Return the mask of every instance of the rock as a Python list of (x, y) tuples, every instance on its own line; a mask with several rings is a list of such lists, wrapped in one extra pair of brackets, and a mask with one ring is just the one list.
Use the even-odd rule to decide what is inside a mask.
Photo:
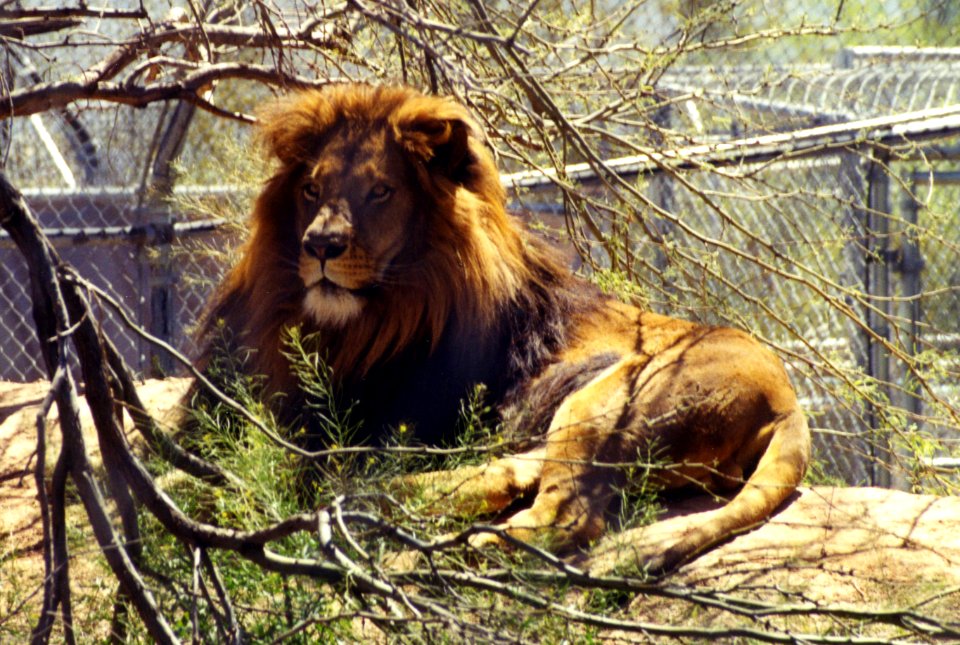
[[(922, 610), (955, 621), (955, 609), (960, 582), (960, 497), (941, 497), (874, 488), (801, 488), (769, 521), (718, 546), (681, 567), (664, 582), (674, 588), (731, 592), (763, 602), (854, 604), (859, 608), (922, 605)], [(33, 476), (29, 465), (36, 446), (36, 415), (47, 384), (0, 384), (0, 557), (15, 554), (19, 575), (31, 576), (43, 571), (40, 553), (41, 528)], [(576, 565), (597, 575), (637, 573), (637, 553), (649, 553), (671, 536), (701, 521), (718, 504), (705, 497), (694, 497), (671, 506), (661, 522), (648, 527), (609, 533)], [(626, 613), (633, 619), (721, 625), (730, 620), (730, 614), (680, 601), (642, 594), (632, 599)], [(148, 408), (165, 416), (175, 409), (189, 384), (188, 378), (144, 382), (139, 392)], [(86, 443), (94, 463), (98, 463), (94, 428), (84, 410)], [(55, 459), (58, 440), (54, 414), (49, 421), (50, 459)], [(803, 624), (803, 629), (831, 630), (828, 617), (823, 623)]]
[[(28, 459), (36, 450), (37, 415), (49, 387), (46, 381), (26, 384), (0, 383), (0, 475), (21, 470), (27, 465)], [(191, 380), (182, 378), (146, 380), (137, 390), (145, 405), (162, 424), (165, 419), (169, 419), (176, 409)], [(81, 394), (81, 423), (87, 448), (96, 467), (99, 463), (95, 426)], [(48, 458), (55, 461), (60, 443), (60, 434), (58, 428), (58, 411), (54, 404), (47, 418)], [(129, 416), (125, 415), (125, 429), (130, 437), (132, 426)]]
[[(960, 497), (939, 497), (878, 488), (860, 487), (844, 488), (818, 487), (801, 489), (765, 523), (718, 546), (680, 568), (669, 580), (671, 584), (729, 590), (755, 589), (761, 598), (796, 593), (798, 598), (818, 603), (882, 603), (898, 598), (916, 601), (926, 595), (960, 584)], [(656, 526), (629, 530), (602, 538), (583, 565), (596, 575), (628, 570), (634, 547), (665, 540), (664, 533)], [(697, 524), (699, 515), (717, 506), (707, 497), (697, 497), (669, 509), (676, 531)]]
[[(50, 383), (38, 382), (29, 384), (0, 383), (0, 512), (3, 539), (15, 540), (20, 547), (27, 543), (32, 544), (40, 539), (39, 507), (36, 501), (36, 489), (32, 470), (37, 446), (37, 416)], [(145, 381), (138, 391), (145, 405), (161, 419), (172, 414), (190, 383), (190, 379), (166, 379)], [(96, 433), (89, 413), (81, 396), (81, 421), (87, 451), (95, 468), (101, 467)], [(58, 415), (55, 405), (47, 418), (47, 469), (51, 469), (57, 458), (61, 439), (58, 427)], [(139, 440), (139, 435), (132, 432), (129, 417), (125, 416), (125, 427), (134, 444)], [(4, 551), (12, 545), (3, 544)]]
[[(761, 569), (772, 562), (787, 563), (795, 570), (804, 564), (824, 574), (899, 582), (940, 580), (952, 584), (960, 583), (960, 497), (938, 497), (877, 488), (818, 488), (800, 490), (800, 495), (765, 525), (700, 558), (694, 566), (688, 568), (687, 575), (713, 567)], [(843, 594), (854, 600), (858, 593), (851, 582), (848, 593)]]

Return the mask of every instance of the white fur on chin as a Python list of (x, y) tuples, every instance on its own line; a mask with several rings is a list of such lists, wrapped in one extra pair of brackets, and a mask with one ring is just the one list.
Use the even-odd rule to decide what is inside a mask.
[(346, 291), (335, 291), (318, 288), (312, 288), (307, 291), (304, 301), (304, 310), (319, 325), (339, 327), (344, 325), (358, 316), (362, 309), (363, 303), (361, 298)]

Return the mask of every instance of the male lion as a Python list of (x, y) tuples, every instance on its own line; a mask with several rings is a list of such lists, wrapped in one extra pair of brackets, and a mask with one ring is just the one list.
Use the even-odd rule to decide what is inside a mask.
[[(453, 493), (462, 510), (502, 511), (521, 495), (535, 493), (531, 506), (504, 520), (505, 531), (522, 540), (540, 539), (560, 551), (599, 537), (616, 491), (624, 485), (625, 470), (610, 465), (634, 462), (652, 449), (674, 466), (655, 478), (666, 489), (697, 485), (719, 492), (743, 487), (723, 508), (649, 561), (653, 570), (669, 570), (721, 540), (761, 522), (795, 489), (805, 472), (810, 444), (808, 427), (780, 360), (747, 334), (732, 329), (703, 326), (642, 311), (602, 295), (562, 266), (540, 241), (524, 232), (505, 212), (505, 197), (494, 162), (466, 109), (449, 99), (425, 96), (406, 88), (339, 85), (295, 94), (269, 107), (262, 115), (259, 133), (280, 167), (257, 199), (245, 252), (215, 296), (206, 322), (207, 362), (219, 352), (253, 348), (248, 370), (265, 376), (267, 393), (286, 393), (285, 410), (296, 409), (298, 387), (283, 352), (284, 329), (294, 325), (315, 336), (341, 396), (353, 403), (363, 422), (363, 441), (376, 442), (386, 429), (406, 422), (421, 442), (434, 445), (454, 433), (462, 400), (481, 382), (504, 427), (536, 444), (531, 452), (450, 473), (420, 475), (403, 481), (428, 487), (434, 494)], [(233, 339), (227, 349), (212, 340), (219, 328), (221, 320)]]

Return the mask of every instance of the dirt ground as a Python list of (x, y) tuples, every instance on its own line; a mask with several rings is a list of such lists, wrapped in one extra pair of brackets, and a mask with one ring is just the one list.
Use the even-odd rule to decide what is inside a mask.
[[(22, 384), (0, 382), (0, 644), (20, 642), (9, 638), (27, 635), (34, 624), (42, 596), (43, 573), (42, 530), (34, 472), (36, 454), (37, 414), (48, 388), (45, 382)], [(81, 505), (75, 500), (69, 504), (66, 513), (69, 542), (90, 545), (87, 549), (71, 550), (70, 570), (75, 608), (80, 639), (84, 642), (104, 640), (106, 632), (82, 633), (87, 625), (108, 626), (116, 585), (99, 553)], [(163, 419), (175, 409), (188, 383), (185, 379), (145, 382), (140, 392), (147, 405)], [(81, 417), (86, 446), (96, 469), (100, 464), (95, 431), (88, 413), (84, 407)], [(52, 469), (60, 446), (55, 405), (48, 419), (48, 472)], [(138, 436), (128, 432), (131, 439), (136, 445)]]

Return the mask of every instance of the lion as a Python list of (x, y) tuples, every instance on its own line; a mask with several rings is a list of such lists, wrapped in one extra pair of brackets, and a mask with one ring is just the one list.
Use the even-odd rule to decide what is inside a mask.
[[(438, 496), (453, 495), (446, 511), (501, 513), (502, 534), (545, 545), (561, 554), (589, 544), (605, 531), (608, 512), (628, 471), (611, 465), (633, 463), (652, 450), (673, 467), (653, 471), (656, 484), (667, 490), (698, 486), (717, 493), (737, 492), (710, 519), (662, 548), (645, 563), (650, 571), (669, 571), (721, 541), (762, 522), (790, 495), (805, 474), (810, 448), (808, 424), (780, 359), (745, 332), (665, 317), (603, 295), (559, 261), (557, 254), (510, 217), (495, 161), (469, 111), (453, 99), (424, 95), (409, 88), (345, 84), (296, 92), (269, 105), (260, 115), (259, 137), (279, 166), (254, 203), (251, 231), (240, 258), (214, 296), (205, 322), (206, 364), (219, 352), (252, 351), (245, 370), (263, 376), (266, 393), (285, 393), (284, 410), (297, 409), (298, 384), (284, 351), (284, 330), (298, 326), (316, 340), (341, 397), (353, 404), (363, 429), (357, 441), (375, 444), (401, 424), (411, 428), (419, 442), (432, 446), (449, 440), (455, 431), (462, 401), (479, 383), (504, 430), (528, 439), (528, 450), (481, 466), (409, 476), (395, 490), (428, 490)], [(210, 339), (223, 328), (231, 334), (228, 348)], [(476, 538), (482, 544), (502, 539), (490, 534)], [(517, 511), (520, 497), (530, 504)]]

